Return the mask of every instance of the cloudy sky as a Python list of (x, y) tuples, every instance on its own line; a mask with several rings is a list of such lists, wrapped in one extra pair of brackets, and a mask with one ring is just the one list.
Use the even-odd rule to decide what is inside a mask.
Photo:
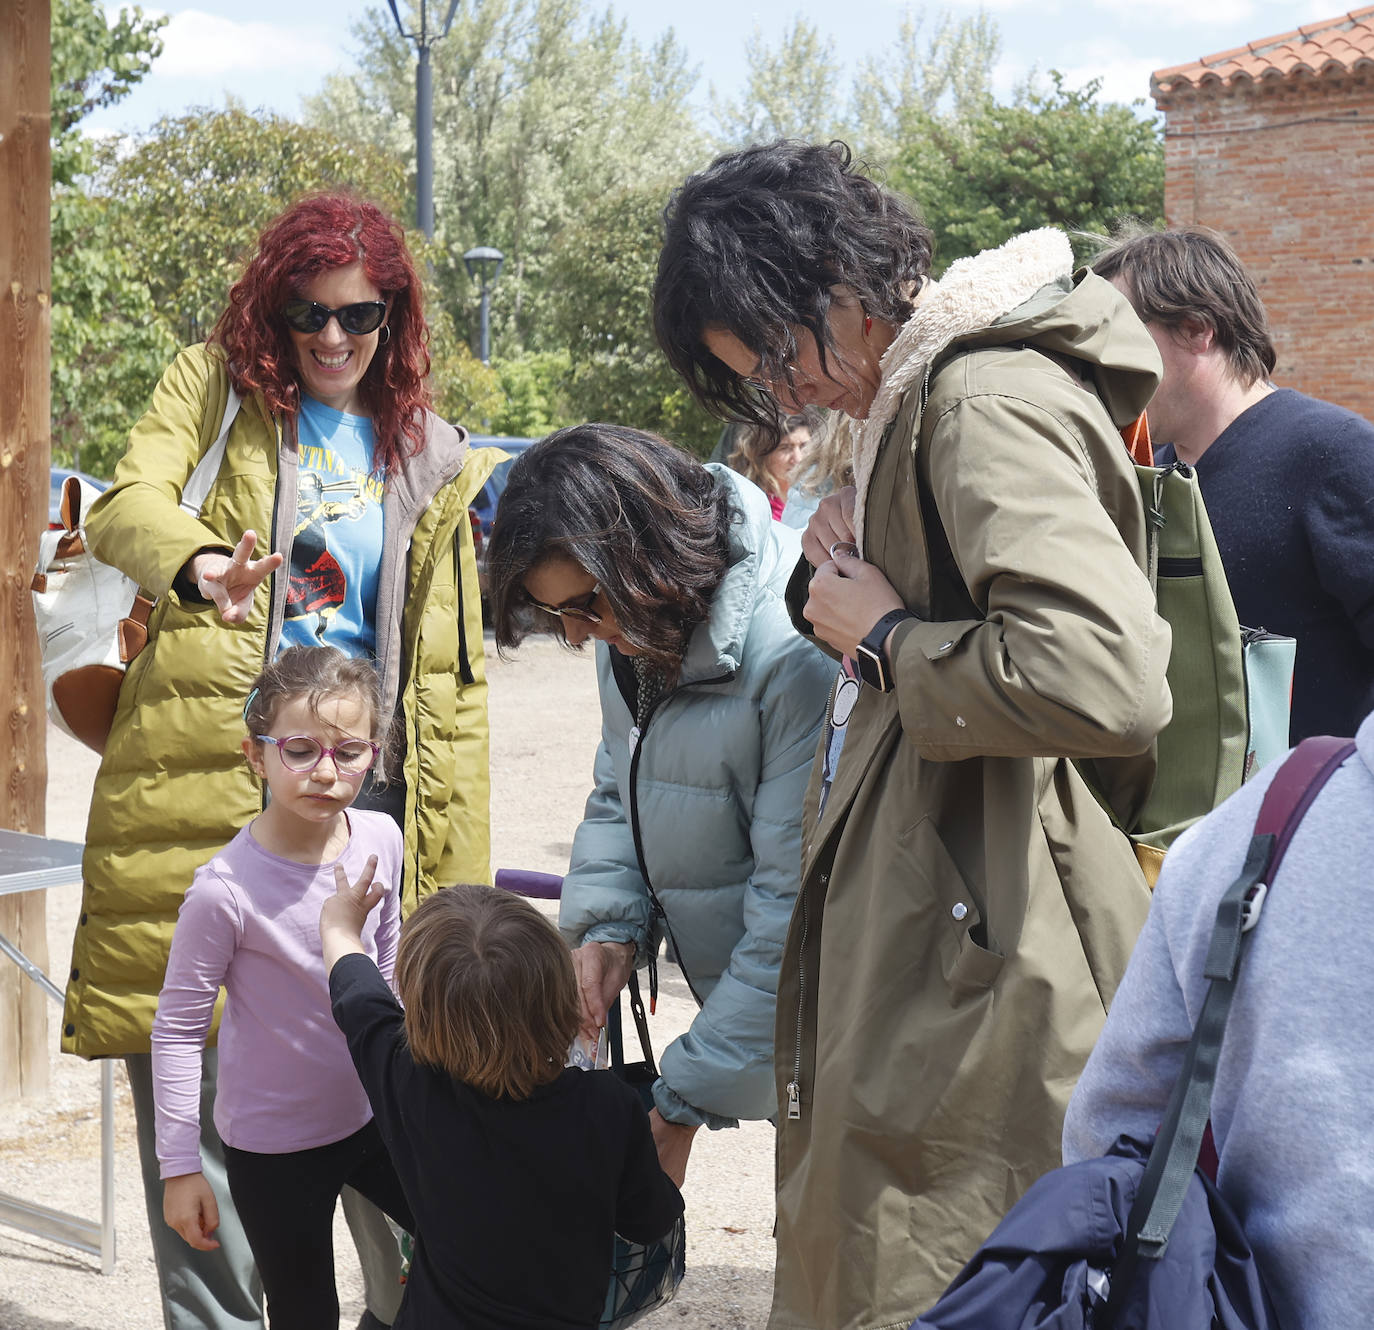
[[(358, 0), (202, 0), (191, 6), (144, 4), (145, 11), (168, 13), (164, 53), (143, 85), (122, 104), (90, 118), (91, 129), (136, 131), (189, 106), (222, 104), (225, 94), (293, 116), (326, 74), (353, 67), (353, 25), (374, 4)], [(1127, 101), (1148, 95), (1149, 71), (1190, 61), (1342, 13), (1328, 0), (1078, 0), (985, 0), (984, 6), (997, 21), (1003, 39), (995, 86), (1005, 96), (1033, 69), (1060, 68), (1073, 86), (1101, 76), (1106, 97)], [(684, 6), (660, 0), (609, 0), (641, 43), (653, 40), (671, 23), (700, 72), (695, 99), (705, 107), (711, 87), (726, 95), (737, 94), (745, 73), (744, 42), (757, 25), (766, 35), (783, 31), (799, 13), (832, 39), (837, 59), (852, 68), (892, 39), (904, 0), (692, 0)], [(929, 5), (931, 15), (946, 7), (956, 16), (976, 10), (976, 4)], [(431, 0), (431, 13), (446, 9), (445, 0)]]

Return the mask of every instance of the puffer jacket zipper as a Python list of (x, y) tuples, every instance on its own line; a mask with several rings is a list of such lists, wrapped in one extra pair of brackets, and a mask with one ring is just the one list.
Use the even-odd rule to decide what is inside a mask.
[[(290, 548), (288, 544), (282, 566), (270, 574), (268, 598), (268, 620), (263, 645), (263, 670), (271, 664), (274, 641), (274, 629), (278, 608), (278, 580), (289, 578)], [(276, 432), (277, 456), (277, 472), (274, 480), (272, 510), (269, 529), (271, 533), (269, 552), (275, 552), (280, 546), (280, 534), (278, 530), (281, 508), (281, 490), (283, 475), (283, 434), (281, 418), (274, 413), (271, 418)], [(268, 799), (268, 789), (265, 781), (260, 781), (260, 808), (265, 811)]]
[[(647, 869), (639, 817), (637, 780), (644, 736), (657, 711), (686, 687), (709, 686), (729, 681), (734, 675), (733, 671), (717, 677), (680, 685), (659, 695), (650, 706), (642, 727), (635, 723), (630, 730), (631, 760), (628, 780), (630, 823), (639, 871), (649, 896), (654, 916), (659, 921), (672, 945), (678, 966), (699, 1009), (705, 1002), (693, 983), (665, 912), (657, 896)], [(651, 1008), (656, 998), (657, 984), (656, 957), (650, 956)]]

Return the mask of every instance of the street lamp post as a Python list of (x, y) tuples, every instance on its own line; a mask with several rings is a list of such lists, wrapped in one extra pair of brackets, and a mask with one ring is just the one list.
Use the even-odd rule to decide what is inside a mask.
[(416, 83), (416, 140), (417, 194), (416, 223), (427, 238), (432, 239), (434, 231), (433, 174), (433, 74), (431, 60), (431, 48), (434, 42), (448, 35), (459, 0), (452, 0), (440, 32), (431, 33), (428, 25), (427, 0), (418, 0), (419, 30), (407, 32), (399, 14), (396, 0), (387, 0), (402, 39), (415, 42), (417, 50)]
[[(470, 279), (480, 280), (480, 315), (479, 358), (485, 366), (490, 363), (489, 290), (499, 276), (504, 260), (504, 253), (492, 247), (484, 246), (471, 249), (462, 256)], [(492, 266), (488, 276), (488, 265)]]

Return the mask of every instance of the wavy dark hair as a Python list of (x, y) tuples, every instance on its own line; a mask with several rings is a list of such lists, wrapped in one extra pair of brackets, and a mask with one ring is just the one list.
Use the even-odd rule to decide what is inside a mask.
[(702, 339), (708, 329), (722, 328), (759, 356), (763, 377), (793, 386), (797, 328), (815, 337), (823, 369), (837, 350), (829, 325), (834, 287), (846, 286), (868, 314), (900, 328), (912, 314), (911, 288), (918, 288), (929, 271), (933, 238), (911, 205), (863, 174), (845, 143), (814, 144), (783, 140), (719, 156), (706, 170), (688, 177), (664, 210), (665, 235), (653, 295), (654, 326), (660, 346), (697, 401), (712, 415), (766, 427), (776, 426), (778, 408), (705, 349)]
[(550, 557), (569, 558), (591, 573), (612, 608), (622, 636), (658, 668), (675, 678), (689, 635), (705, 618), (729, 563), (730, 527), (736, 516), (728, 490), (692, 455), (656, 436), (615, 424), (587, 424), (556, 431), (517, 458), (500, 499), (487, 552), (489, 594), (497, 646), (503, 651), (516, 647), (530, 631), (551, 631), (567, 644), (562, 620), (533, 607), (524, 590), (525, 578), (537, 564)]
[(1108, 281), (1120, 277), (1130, 286), (1129, 300), (1142, 320), (1176, 330), (1191, 318), (1211, 327), (1217, 345), (1226, 353), (1233, 377), (1245, 387), (1269, 378), (1277, 362), (1265, 308), (1253, 279), (1225, 237), (1204, 227), (1183, 227), (1162, 231), (1129, 222), (1108, 241), (1099, 240), (1099, 250), (1091, 260), (1092, 269)]
[(305, 285), (322, 272), (361, 262), (368, 278), (387, 302), (388, 339), (380, 343), (359, 388), (362, 403), (372, 421), (378, 471), (420, 451), (425, 441), (422, 409), (430, 406), (428, 338), (420, 283), (400, 226), (370, 202), (344, 190), (305, 197), (284, 211), (261, 232), (256, 252), (229, 294), (229, 302), (207, 340), (223, 349), (234, 388), (243, 396), (261, 392), (270, 410), (294, 416), (300, 408), (300, 390), (294, 345), (280, 311), (288, 300), (302, 295)]

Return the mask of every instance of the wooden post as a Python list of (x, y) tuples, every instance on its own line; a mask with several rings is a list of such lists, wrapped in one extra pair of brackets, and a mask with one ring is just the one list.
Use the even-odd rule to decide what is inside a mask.
[[(43, 832), (46, 779), (46, 725), (37, 642), (29, 589), (40, 530), (46, 525), (50, 444), (50, 0), (0, 0), (0, 534), (0, 816), (0, 826), (36, 833)], [(0, 957), (0, 1101), (45, 1092), (48, 1085), (47, 996), (6, 958)], [(0, 930), (39, 966), (48, 968), (44, 893), (0, 897)]]

